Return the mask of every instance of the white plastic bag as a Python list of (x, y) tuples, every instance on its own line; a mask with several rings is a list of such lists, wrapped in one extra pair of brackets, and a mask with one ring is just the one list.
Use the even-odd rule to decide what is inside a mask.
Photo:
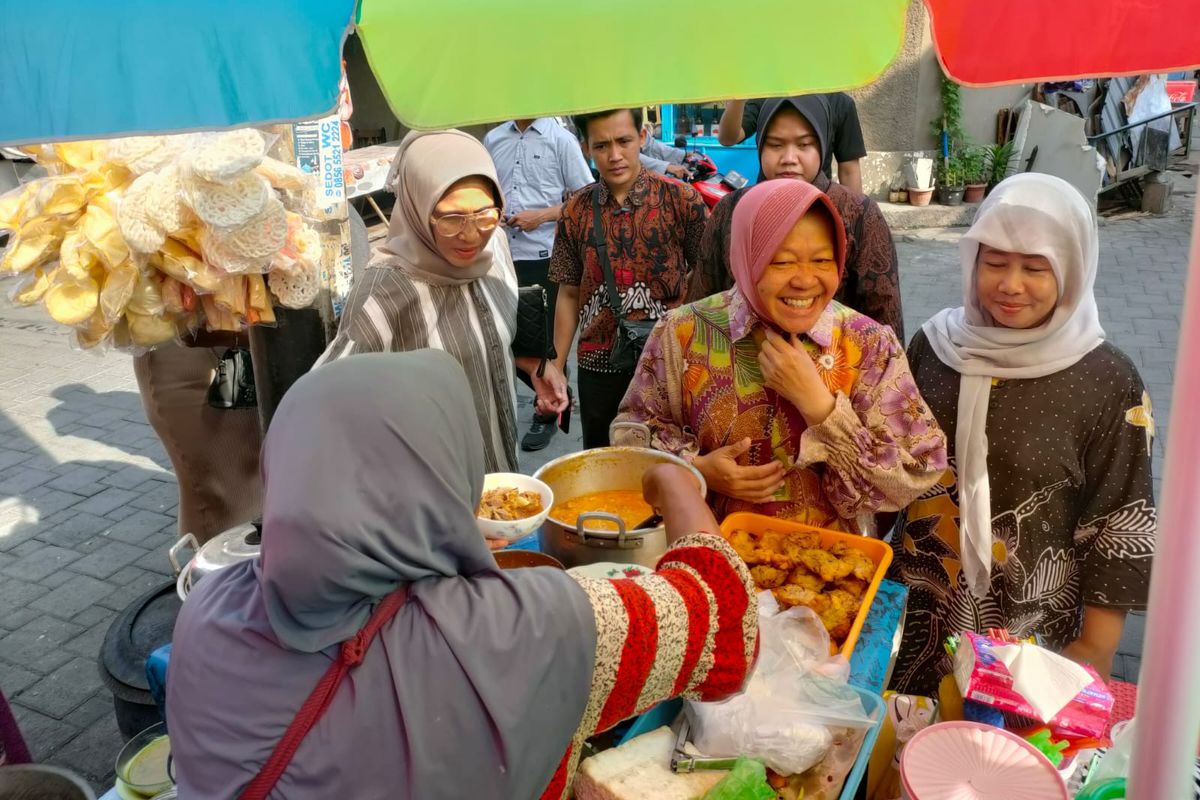
[(796, 607), (780, 612), (770, 592), (763, 592), (759, 600), (760, 624), (759, 660), (744, 692), (721, 703), (689, 702), (686, 707), (691, 726), (692, 743), (702, 752), (711, 757), (745, 756), (761, 760), (774, 771), (785, 776), (803, 772), (821, 761), (833, 743), (830, 727), (868, 728), (873, 723), (857, 694), (846, 683), (849, 667), (843, 656), (829, 656), (829, 636), (819, 618), (808, 608)]

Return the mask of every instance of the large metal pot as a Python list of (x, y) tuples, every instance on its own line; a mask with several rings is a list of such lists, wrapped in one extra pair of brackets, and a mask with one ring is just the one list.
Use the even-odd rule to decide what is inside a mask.
[[(582, 513), (574, 529), (555, 518), (552, 511), (539, 532), (540, 549), (562, 562), (568, 568), (601, 562), (637, 564), (652, 568), (667, 549), (666, 531), (662, 526), (625, 531), (623, 522), (615, 516), (601, 512)], [(641, 491), (643, 473), (652, 466), (663, 463), (677, 464), (692, 472), (700, 485), (702, 495), (706, 490), (704, 479), (694, 467), (674, 455), (650, 449), (631, 447), (609, 447), (588, 450), (562, 457), (543, 466), (534, 476), (550, 486), (558, 503), (583, 495), (601, 491), (628, 490)], [(598, 530), (588, 525), (598, 520), (616, 522), (619, 531)]]
[[(185, 534), (169, 549), (168, 558), (177, 576), (177, 593), (182, 601), (197, 582), (208, 574), (236, 563), (257, 557), (261, 551), (261, 523), (255, 522), (236, 526), (219, 534), (201, 546), (195, 536), (190, 533)], [(180, 555), (185, 548), (193, 550), (193, 556), (185, 565), (180, 562)]]

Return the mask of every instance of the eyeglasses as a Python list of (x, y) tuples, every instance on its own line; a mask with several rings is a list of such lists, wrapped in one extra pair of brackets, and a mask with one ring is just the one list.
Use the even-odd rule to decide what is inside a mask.
[(449, 214), (433, 217), (432, 222), (438, 235), (445, 237), (453, 237), (459, 235), (465, 228), (469, 221), (478, 232), (487, 232), (496, 228), (500, 219), (500, 211), (496, 206), (467, 214)]

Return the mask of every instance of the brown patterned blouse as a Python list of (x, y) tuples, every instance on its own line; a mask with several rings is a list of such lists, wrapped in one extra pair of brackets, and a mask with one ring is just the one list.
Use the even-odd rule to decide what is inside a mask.
[[(825, 175), (818, 175), (812, 184), (828, 195), (841, 215), (846, 231), (848, 248), (845, 274), (835, 296), (836, 300), (882, 324), (890, 326), (902, 343), (904, 338), (897, 251), (892, 241), (890, 229), (878, 205), (868, 197), (832, 182)], [(733, 280), (729, 265), (729, 246), (734, 208), (746, 190), (742, 189), (727, 196), (713, 209), (704, 233), (699, 260), (689, 288), (687, 302), (693, 302), (733, 287)]]
[(624, 316), (630, 320), (657, 320), (682, 303), (688, 288), (689, 270), (698, 263), (707, 210), (698, 192), (692, 187), (641, 169), (624, 205), (619, 207), (602, 180), (582, 188), (566, 201), (557, 230), (549, 273), (551, 281), (580, 287), (580, 327), (578, 358), (581, 368), (609, 372), (608, 356), (615, 338), (616, 326), (608, 299), (604, 276), (593, 240), (593, 193), (600, 192), (602, 226)]

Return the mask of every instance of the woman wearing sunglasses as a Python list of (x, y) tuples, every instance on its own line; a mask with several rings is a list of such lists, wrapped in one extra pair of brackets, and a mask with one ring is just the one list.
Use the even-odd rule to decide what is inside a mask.
[(505, 236), (493, 236), (503, 214), (503, 196), (492, 160), (480, 141), (458, 130), (410, 133), (402, 142), (386, 182), (396, 197), (386, 242), (375, 253), (348, 297), (337, 335), (317, 364), (360, 353), (410, 351), (429, 347), (449, 352), (462, 366), (471, 385), (474, 408), (485, 443), (487, 471), (517, 471), (514, 366), (528, 373), (537, 395), (539, 413), (559, 413), (568, 406), (566, 380), (551, 361), (538, 377), (539, 358), (513, 358), (510, 351), (517, 326), (517, 278)]

